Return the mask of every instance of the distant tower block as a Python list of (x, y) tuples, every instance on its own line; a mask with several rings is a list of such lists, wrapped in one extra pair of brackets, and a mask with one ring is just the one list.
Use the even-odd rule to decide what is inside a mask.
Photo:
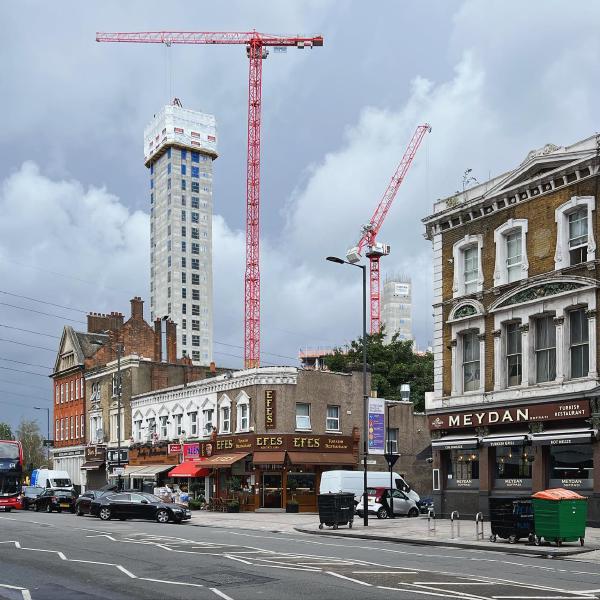
[(177, 347), (179, 356), (189, 356), (195, 364), (209, 365), (213, 359), (213, 277), (212, 268), (213, 160), (217, 157), (216, 144), (216, 125), (214, 116), (183, 108), (176, 98), (171, 105), (167, 105), (158, 112), (144, 131), (144, 160), (150, 176), (149, 194), (151, 220), (150, 249), (151, 281), (151, 322), (157, 318), (170, 317), (177, 325)]
[(411, 279), (407, 277), (395, 275), (388, 275), (384, 282), (382, 300), (382, 321), (385, 326), (385, 341), (390, 342), (394, 334), (398, 332), (400, 340), (413, 340), (412, 325), (412, 288)]

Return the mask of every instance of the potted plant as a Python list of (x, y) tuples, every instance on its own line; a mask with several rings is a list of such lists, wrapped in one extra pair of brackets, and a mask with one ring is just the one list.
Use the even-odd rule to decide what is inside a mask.
[(299, 513), (299, 504), (295, 497), (295, 493), (297, 489), (298, 485), (296, 478), (292, 477), (288, 477), (287, 484), (287, 488), (291, 491), (291, 496), (286, 503), (286, 513)]
[(239, 513), (240, 509), (240, 505), (238, 500), (232, 500), (228, 502), (227, 507), (227, 512), (230, 513)]

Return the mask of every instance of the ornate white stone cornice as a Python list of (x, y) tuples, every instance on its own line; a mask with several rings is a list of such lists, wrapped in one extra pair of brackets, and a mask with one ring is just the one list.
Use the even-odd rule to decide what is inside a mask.
[(146, 407), (150, 405), (169, 403), (175, 401), (183, 401), (208, 394), (235, 390), (256, 385), (296, 385), (299, 369), (292, 367), (277, 368), (271, 367), (233, 372), (230, 377), (224, 375), (154, 392), (136, 395), (131, 398), (131, 409)]

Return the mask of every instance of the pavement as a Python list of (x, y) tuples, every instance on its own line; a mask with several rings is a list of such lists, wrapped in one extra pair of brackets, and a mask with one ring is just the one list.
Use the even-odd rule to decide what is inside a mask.
[(193, 520), (180, 525), (133, 520), (104, 522), (94, 517), (14, 511), (0, 516), (0, 599), (7, 600), (196, 600), (305, 600), (310, 597), (338, 600), (390, 599), (407, 600), (419, 599), (494, 600), (504, 599), (593, 600), (600, 598), (600, 568), (574, 558), (552, 562), (537, 556), (513, 555), (470, 548), (425, 547), (396, 542), (317, 536), (296, 532), (293, 524), (316, 522), (316, 515), (257, 514), (195, 514)]
[(276, 532), (296, 532), (316, 535), (340, 537), (429, 546), (439, 546), (502, 552), (514, 554), (526, 554), (547, 557), (563, 558), (577, 556), (583, 559), (600, 563), (600, 528), (587, 528), (583, 547), (577, 542), (565, 543), (560, 547), (544, 541), (539, 547), (524, 540), (511, 544), (498, 538), (496, 542), (491, 542), (489, 538), (491, 533), (489, 522), (483, 522), (483, 536), (476, 537), (474, 521), (455, 522), (453, 530), (450, 520), (446, 519), (430, 520), (426, 517), (410, 518), (378, 519), (374, 516), (369, 518), (369, 527), (364, 527), (362, 519), (355, 515), (352, 529), (342, 525), (336, 530), (325, 526), (320, 530), (318, 515), (313, 513), (290, 514), (286, 513), (216, 513), (204, 511), (194, 511), (192, 521), (192, 525), (203, 526), (249, 529)]

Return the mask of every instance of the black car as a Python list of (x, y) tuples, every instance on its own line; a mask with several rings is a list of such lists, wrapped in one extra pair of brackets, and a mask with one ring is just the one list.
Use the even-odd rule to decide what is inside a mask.
[(60, 512), (67, 510), (73, 513), (75, 512), (75, 503), (77, 495), (73, 490), (67, 489), (47, 489), (33, 501), (33, 507), (36, 512), (43, 510), (47, 512), (51, 512), (55, 511)]
[(191, 511), (185, 506), (173, 503), (166, 503), (156, 496), (141, 492), (128, 492), (126, 493), (113, 493), (105, 494), (91, 501), (90, 514), (98, 516), (103, 520), (114, 518), (122, 520), (131, 519), (142, 519), (155, 520), (162, 524), (171, 521), (177, 524), (191, 518)]
[(45, 490), (45, 488), (33, 486), (23, 486), (21, 496), (23, 510), (27, 510), (34, 506), (34, 500), (42, 494)]
[(86, 514), (90, 514), (91, 503), (98, 498), (103, 495), (108, 494), (112, 494), (115, 492), (104, 490), (92, 490), (86, 492), (82, 494), (76, 499), (75, 506), (75, 511), (78, 516), (82, 516)]

